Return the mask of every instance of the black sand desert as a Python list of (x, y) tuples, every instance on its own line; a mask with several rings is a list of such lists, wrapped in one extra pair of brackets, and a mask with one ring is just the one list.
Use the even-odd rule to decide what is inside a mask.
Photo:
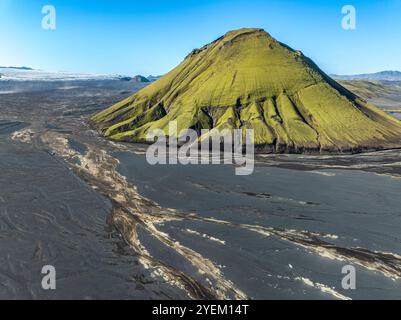
[[(392, 150), (351, 155), (257, 155), (254, 174), (246, 177), (235, 176), (231, 165), (180, 166), (151, 166), (145, 161), (145, 145), (116, 142), (102, 138), (87, 123), (90, 116), (132, 94), (147, 84), (113, 80), (82, 80), (78, 81), (9, 81), (0, 83), (0, 189), (0, 252), (0, 299), (233, 299), (240, 298), (263, 299), (401, 299), (401, 263), (400, 228), (401, 150)], [(57, 267), (57, 291), (46, 291), (41, 288), (41, 267), (48, 264)], [(343, 290), (341, 285), (343, 265), (355, 265), (358, 277), (358, 290)], [(384, 84), (393, 94), (375, 98), (399, 101), (401, 92), (393, 93), (399, 83)]]

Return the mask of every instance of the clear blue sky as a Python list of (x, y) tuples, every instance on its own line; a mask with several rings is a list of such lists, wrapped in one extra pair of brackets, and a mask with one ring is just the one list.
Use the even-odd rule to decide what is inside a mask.
[[(230, 30), (242, 27), (262, 27), (277, 39), (296, 49), (300, 49), (328, 73), (349, 74), (401, 69), (401, 0), (254, 0), (196, 0), (173, 0), (169, 1), (151, 0), (0, 0), (0, 65), (25, 65), (44, 70), (103, 73), (136, 74), (163, 74), (179, 63), (192, 49), (202, 46)], [(341, 7), (347, 4), (355, 5), (357, 12), (357, 30), (347, 31), (341, 28)], [(57, 12), (57, 28), (54, 32), (41, 29), (42, 6), (47, 4), (55, 5)]]

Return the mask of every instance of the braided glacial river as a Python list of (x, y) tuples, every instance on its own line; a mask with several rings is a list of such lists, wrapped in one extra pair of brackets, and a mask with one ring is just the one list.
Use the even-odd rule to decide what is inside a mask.
[[(374, 299), (401, 298), (401, 151), (394, 150), (358, 155), (328, 156), (276, 155), (257, 156), (255, 170), (251, 176), (235, 176), (233, 167), (228, 165), (149, 165), (144, 155), (146, 146), (116, 143), (102, 139), (85, 123), (89, 115), (131, 94), (133, 85), (122, 81), (14, 82), (1, 83), (0, 112), (0, 299)], [(41, 286), (41, 267), (52, 264), (57, 270), (57, 290), (44, 291)], [(344, 290), (342, 268), (349, 265), (356, 269), (356, 290)]]

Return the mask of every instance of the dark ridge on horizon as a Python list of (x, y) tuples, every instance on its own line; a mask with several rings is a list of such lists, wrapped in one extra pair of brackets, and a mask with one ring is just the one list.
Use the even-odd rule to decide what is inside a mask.
[(401, 72), (396, 70), (384, 70), (386, 71), (382, 71), (374, 73), (369, 73), (350, 75), (343, 75), (331, 74), (330, 76), (338, 80), (354, 80), (358, 79), (377, 80), (397, 81), (401, 81)]
[(31, 71), (36, 69), (34, 69), (29, 67), (24, 66), (20, 67), (10, 66), (0, 66), (0, 69), (7, 69), (22, 70), (27, 70)]

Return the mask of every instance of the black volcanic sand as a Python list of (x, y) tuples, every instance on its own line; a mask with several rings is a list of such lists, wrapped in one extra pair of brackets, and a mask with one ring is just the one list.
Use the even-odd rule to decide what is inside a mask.
[[(149, 166), (143, 156), (130, 153), (117, 153), (117, 157), (121, 162), (119, 171), (138, 186), (140, 193), (164, 206), (238, 224), (244, 224), (325, 233), (331, 236), (326, 241), (340, 247), (361, 247), (370, 251), (391, 252), (401, 255), (401, 200), (399, 196), (401, 189), (401, 180), (360, 171), (326, 170), (315, 172), (266, 167), (257, 167), (253, 175), (245, 177), (234, 176), (234, 167), (213, 165), (203, 166)], [(376, 298), (401, 298), (401, 281), (393, 281), (380, 274), (357, 267), (358, 281), (358, 290), (350, 292), (341, 289), (341, 269), (347, 263), (332, 260), (313, 254), (291, 242), (274, 237), (268, 237), (235, 227), (205, 222), (184, 220), (165, 224), (162, 230), (173, 236), (176, 241), (194, 248), (223, 267), (224, 274), (253, 298), (259, 299), (294, 298), (324, 298), (331, 297), (315, 289), (306, 288), (303, 282), (294, 279), (305, 278), (332, 288), (346, 296), (363, 299)], [(144, 233), (143, 240), (147, 248), (162, 256), (157, 242)], [(221, 241), (211, 240), (210, 236)]]
[[(184, 291), (154, 275), (140, 264), (136, 255), (108, 222), (112, 206), (111, 202), (72, 171), (69, 164), (34, 140), (30, 145), (10, 139), (12, 132), (28, 128), (38, 134), (56, 132), (66, 137), (70, 148), (81, 154), (88, 152), (89, 146), (101, 148), (120, 161), (117, 170), (144, 196), (156, 202), (162, 207), (175, 209), (188, 219), (177, 219), (156, 226), (177, 242), (199, 253), (219, 267), (223, 276), (252, 299), (333, 299), (337, 298), (370, 299), (401, 298), (401, 229), (401, 151), (388, 151), (350, 156), (321, 156), (283, 155), (258, 156), (255, 171), (251, 176), (235, 176), (234, 166), (225, 165), (184, 166), (180, 165), (150, 166), (142, 153), (143, 146), (124, 144), (124, 149), (108, 144), (84, 124), (88, 115), (132, 94), (135, 85), (120, 81), (73, 81), (68, 83), (22, 82), (8, 82), (5, 88), (0, 84), (0, 92), (17, 92), (0, 94), (0, 253), (0, 299), (86, 299), (109, 299), (189, 298)], [(190, 277), (198, 279), (197, 270), (183, 262), (183, 257), (140, 226), (138, 230), (140, 243), (156, 259), (183, 272)], [(57, 268), (57, 291), (41, 290), (41, 267), (48, 263)], [(353, 264), (357, 271), (357, 290), (347, 291), (341, 288), (342, 266)]]
[[(12, 141), (9, 136), (12, 132), (28, 127), (29, 123), (1, 119), (0, 125), (0, 299), (170, 299), (185, 296), (181, 291), (167, 284), (156, 281), (151, 277), (149, 272), (141, 266), (127, 245), (107, 222), (111, 207), (111, 203), (73, 174), (63, 162), (45, 151), (39, 150), (30, 145)], [(57, 109), (61, 113), (65, 111), (66, 102), (53, 91), (41, 91), (43, 87), (47, 88), (47, 83), (38, 83), (36, 87), (30, 84), (24, 93), (0, 95), (0, 114), (11, 118), (31, 119), (33, 128), (51, 127), (59, 131), (56, 125), (46, 125), (56, 120), (52, 117)], [(120, 99), (121, 83), (115, 83), (116, 90), (108, 83), (99, 82), (91, 89), (92, 81), (84, 93), (87, 100), (97, 96), (106, 88), (112, 93), (114, 100)], [(42, 277), (41, 270), (44, 265), (54, 265), (57, 273), (57, 289), (53, 291), (44, 291), (41, 286)], [(68, 111), (79, 107), (80, 103), (89, 104), (85, 99), (75, 100), (68, 98)], [(75, 149), (85, 150), (85, 146), (72, 139), (70, 142)], [(15, 87), (24, 91), (24, 83), (16, 83)], [(52, 88), (56, 83), (48, 83)]]
[[(46, 153), (33, 150), (20, 145), (11, 145), (0, 139), (0, 192), (0, 299), (111, 299), (126, 298), (145, 299), (160, 297), (158, 293), (161, 288), (172, 297), (178, 297), (173, 290), (151, 283), (155, 282), (137, 264), (135, 257), (130, 255), (130, 251), (105, 222), (111, 206), (107, 200), (97, 194), (75, 176), (64, 166)], [(57, 291), (46, 291), (41, 288), (41, 268), (49, 264), (55, 266), (57, 273)]]
[(22, 129), (29, 126), (31, 124), (17, 121), (12, 121), (0, 120), (0, 135), (9, 135), (14, 132)]

